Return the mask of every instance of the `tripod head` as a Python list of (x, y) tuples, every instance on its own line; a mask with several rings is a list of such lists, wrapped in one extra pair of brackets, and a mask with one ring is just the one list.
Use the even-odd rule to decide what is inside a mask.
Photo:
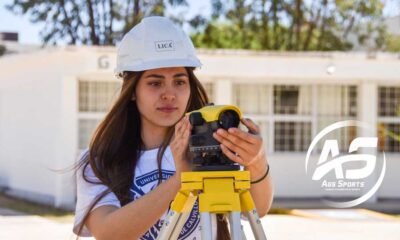
[(189, 143), (190, 152), (194, 153), (193, 166), (193, 171), (236, 171), (240, 169), (239, 165), (229, 159), (222, 151), (220, 147), (220, 143), (213, 137), (213, 133), (220, 128), (227, 130), (232, 127), (238, 128), (242, 114), (238, 107), (231, 105), (216, 105), (210, 104), (198, 110), (188, 113), (190, 122), (193, 127), (190, 138)]

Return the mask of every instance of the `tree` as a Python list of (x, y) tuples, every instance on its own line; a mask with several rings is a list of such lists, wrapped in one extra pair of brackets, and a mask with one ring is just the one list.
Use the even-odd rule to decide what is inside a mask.
[[(350, 50), (354, 44), (368, 46), (368, 50), (380, 50), (393, 43), (387, 41), (382, 19), (383, 3), (379, 0), (317, 0), (313, 1), (299, 0), (211, 0), (212, 12), (210, 18), (201, 13), (191, 19), (185, 19), (185, 17), (169, 16), (178, 23), (189, 22), (193, 29), (192, 37), (197, 47), (210, 48), (229, 48), (306, 51)], [(61, 41), (71, 44), (108, 45), (114, 45), (119, 39), (145, 16), (156, 15), (166, 15), (168, 10), (180, 6), (189, 6), (186, 0), (45, 0), (38, 1), (30, 0), (14, 0), (7, 8), (18, 14), (28, 14), (32, 22), (41, 22), (46, 24), (41, 33), (44, 44), (55, 44)]]
[(43, 0), (39, 1), (31, 0), (12, 0), (14, 1), (6, 7), (11, 11), (17, 14), (25, 15), (29, 15), (32, 23), (45, 23), (44, 29), (42, 29), (40, 34), (44, 44), (55, 44), (61, 41), (71, 44), (106, 45), (113, 45), (118, 40), (144, 17), (152, 15), (159, 15), (164, 16), (166, 7), (171, 7), (187, 5), (186, 0), (156, 0), (152, 1), (138, 0), (58, 0)]
[(388, 35), (387, 34), (385, 44), (385, 48), (387, 51), (394, 52), (399, 52), (400, 54), (400, 36)]
[(4, 45), (0, 45), (0, 56), (4, 55), (6, 52), (6, 47)]
[[(353, 44), (367, 44), (366, 38), (376, 45), (369, 47), (373, 50), (382, 48), (384, 32), (381, 21), (383, 8), (383, 3), (379, 0), (317, 0), (313, 1), (297, 0), (232, 0), (226, 1), (212, 0), (213, 13), (211, 19), (204, 24), (205, 31), (195, 33), (193, 37), (198, 47), (214, 47), (218, 45), (232, 45), (221, 43), (224, 34), (222, 30), (237, 31), (241, 38), (239, 48), (285, 50), (304, 51), (315, 50), (322, 51), (351, 49)], [(217, 36), (202, 36), (211, 32)], [(355, 38), (358, 42), (350, 41)]]

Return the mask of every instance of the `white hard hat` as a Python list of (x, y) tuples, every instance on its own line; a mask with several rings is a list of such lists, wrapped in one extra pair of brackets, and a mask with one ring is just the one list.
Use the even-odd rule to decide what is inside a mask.
[(181, 29), (177, 27), (168, 19), (164, 17), (155, 16), (145, 18), (124, 36), (119, 45), (117, 55), (117, 66), (115, 70), (117, 74), (126, 71), (141, 71), (158, 68), (169, 67), (200, 67), (201, 63), (196, 56), (195, 49), (191, 40)]

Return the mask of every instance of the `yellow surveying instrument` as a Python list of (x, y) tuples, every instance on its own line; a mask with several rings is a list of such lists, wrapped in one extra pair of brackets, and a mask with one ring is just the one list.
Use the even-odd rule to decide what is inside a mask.
[(201, 224), (201, 240), (212, 240), (212, 227), (211, 214), (229, 214), (229, 219), (231, 240), (241, 240), (246, 239), (240, 221), (242, 212), (245, 214), (249, 221), (254, 236), (256, 240), (265, 240), (267, 239), (250, 193), (250, 172), (246, 171), (240, 171), (240, 166), (232, 161), (222, 153), (218, 142), (213, 138), (212, 134), (219, 128), (228, 129), (232, 127), (238, 127), (242, 116), (240, 109), (238, 107), (230, 105), (223, 105), (219, 106), (209, 105), (198, 110), (188, 113), (190, 122), (193, 126), (190, 138), (189, 145), (190, 150), (194, 155), (192, 164), (193, 172), (183, 172), (181, 175), (181, 188), (171, 205), (171, 208), (165, 220), (159, 236), (157, 239), (162, 240), (174, 240), (178, 239), (180, 233), (198, 197), (199, 200), (199, 208)]

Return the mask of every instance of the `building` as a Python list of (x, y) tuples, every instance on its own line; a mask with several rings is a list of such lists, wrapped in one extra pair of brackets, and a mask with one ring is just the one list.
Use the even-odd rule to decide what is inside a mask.
[(17, 54), (21, 53), (23, 54), (37, 51), (43, 48), (39, 45), (35, 44), (23, 44), (19, 43), (19, 34), (16, 32), (0, 32), (0, 56), (2, 55), (1, 51), (4, 51), (4, 54)]
[(14, 32), (0, 32), (0, 40), (5, 41), (7, 41), (18, 42), (19, 37), (18, 33)]
[[(312, 140), (321, 129), (337, 121), (355, 119), (368, 123), (372, 126), (368, 133), (362, 130), (346, 129), (335, 135), (340, 140), (340, 150), (346, 152), (350, 141), (358, 136), (380, 136), (379, 150), (385, 150), (387, 163), (385, 178), (377, 193), (370, 201), (376, 203), (383, 199), (400, 200), (400, 191), (397, 184), (400, 180), (400, 142), (388, 135), (382, 134), (381, 127), (393, 133), (400, 134), (400, 57), (394, 54), (378, 53), (373, 56), (363, 53), (343, 52), (315, 53), (293, 53), (209, 50), (201, 50), (199, 56), (204, 65), (197, 73), (198, 78), (202, 81), (215, 104), (237, 104), (246, 115), (259, 123), (267, 152), (275, 187), (275, 199), (318, 199), (327, 195), (311, 184), (304, 172), (306, 152)], [(122, 82), (114, 77), (113, 70), (115, 66), (116, 50), (111, 47), (66, 47), (40, 50), (32, 53), (8, 55), (0, 59), (0, 186), (9, 194), (65, 208), (73, 208), (76, 196), (72, 171), (65, 173), (56, 170), (65, 169), (74, 164), (80, 152), (87, 147), (91, 134), (118, 94)], [(349, 192), (340, 197), (352, 197)], [(377, 177), (373, 174), (370, 181), (375, 181)]]

